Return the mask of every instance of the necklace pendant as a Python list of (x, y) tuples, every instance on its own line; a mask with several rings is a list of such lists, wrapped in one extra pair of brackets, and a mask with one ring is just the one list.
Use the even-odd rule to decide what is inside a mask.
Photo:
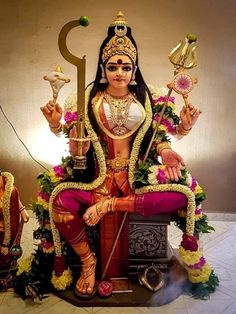
[(122, 126), (117, 126), (112, 129), (115, 134), (118, 135), (124, 135), (127, 131), (126, 127)]

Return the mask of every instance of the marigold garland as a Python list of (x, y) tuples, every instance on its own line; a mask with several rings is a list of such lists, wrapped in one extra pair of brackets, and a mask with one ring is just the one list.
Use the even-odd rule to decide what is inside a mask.
[(69, 268), (65, 270), (61, 276), (57, 276), (55, 275), (55, 271), (53, 271), (52, 275), (51, 282), (56, 289), (59, 290), (66, 290), (71, 284), (73, 280), (72, 273), (70, 269)]
[(30, 256), (18, 262), (18, 270), (16, 274), (18, 276), (20, 276), (23, 272), (27, 272), (30, 271), (33, 258), (33, 255)]
[(88, 115), (88, 105), (90, 92), (93, 86), (92, 85), (86, 90), (85, 97), (85, 106), (86, 104), (85, 113), (86, 111), (85, 120), (85, 126), (91, 141), (94, 147), (99, 167), (100, 172), (98, 177), (91, 183), (74, 182), (70, 182), (62, 183), (56, 186), (52, 193), (50, 197), (49, 204), (49, 213), (52, 232), (55, 249), (56, 256), (61, 256), (62, 254), (60, 238), (60, 234), (56, 227), (52, 218), (52, 212), (53, 202), (55, 198), (61, 191), (72, 188), (77, 189), (88, 190), (92, 190), (99, 186), (104, 182), (106, 174), (106, 168), (105, 157), (103, 152), (102, 147), (98, 139), (98, 137), (91, 124)]
[(50, 204), (41, 197), (39, 195), (37, 198), (37, 203), (38, 205), (42, 205), (45, 210), (48, 210), (49, 205)]
[(148, 95), (146, 95), (146, 100), (144, 105), (146, 113), (146, 117), (145, 121), (138, 132), (135, 138), (132, 148), (129, 160), (129, 171), (128, 173), (129, 183), (132, 188), (135, 180), (136, 163), (137, 164), (139, 154), (141, 145), (144, 137), (146, 133), (152, 122), (152, 109), (150, 101)]
[(196, 264), (200, 259), (202, 257), (202, 253), (199, 250), (195, 251), (186, 250), (181, 246), (179, 246), (179, 252), (184, 263), (189, 266)]
[[(188, 273), (188, 277), (191, 282), (195, 284), (205, 284), (205, 291), (200, 294), (202, 299), (208, 293), (213, 292), (218, 283), (218, 278), (214, 274), (211, 266), (207, 264), (203, 256), (198, 247), (197, 239), (194, 234), (195, 230), (195, 222), (203, 220), (204, 223), (206, 223), (205, 214), (203, 217), (202, 209), (200, 205), (205, 196), (204, 192), (194, 177), (191, 176), (185, 169), (182, 173), (183, 177), (178, 184), (174, 184), (169, 180), (165, 174), (165, 165), (156, 165), (157, 158), (155, 155), (155, 149), (152, 152), (152, 158), (147, 159), (148, 167), (139, 162), (137, 167), (131, 169), (132, 173), (130, 177), (130, 184), (136, 184), (141, 182), (144, 186), (134, 191), (139, 194), (154, 191), (178, 191), (185, 194), (188, 199), (188, 206), (187, 210), (183, 209), (178, 212), (178, 215), (186, 220), (185, 232), (183, 235), (183, 242), (184, 247), (180, 245), (179, 249), (179, 253), (183, 261), (185, 267)], [(167, 116), (164, 117), (159, 128), (159, 134), (163, 134), (161, 137), (161, 141), (166, 139), (166, 133), (174, 128), (169, 125), (171, 121), (178, 124), (178, 120), (172, 112), (175, 107), (170, 105), (166, 110)], [(154, 101), (155, 106), (154, 111), (158, 115), (165, 100), (164, 97), (160, 97)], [(138, 149), (135, 147), (134, 153), (132, 157), (136, 161), (138, 157)], [(214, 229), (206, 224), (205, 228), (206, 232), (208, 232)], [(160, 144), (160, 139), (156, 139), (155, 142)]]
[(201, 270), (197, 270), (193, 269), (194, 270), (188, 270), (187, 268), (188, 273), (188, 277), (191, 282), (194, 283), (206, 283), (209, 279), (210, 276), (212, 272), (212, 269), (210, 265), (209, 264), (205, 264), (202, 268)]

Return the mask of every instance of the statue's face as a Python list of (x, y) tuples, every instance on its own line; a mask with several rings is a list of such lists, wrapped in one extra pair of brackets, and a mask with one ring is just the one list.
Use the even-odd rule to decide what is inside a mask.
[(117, 89), (127, 87), (132, 77), (133, 70), (133, 66), (131, 60), (128, 56), (124, 55), (113, 55), (108, 61), (105, 67), (105, 72), (108, 82), (112, 87)]

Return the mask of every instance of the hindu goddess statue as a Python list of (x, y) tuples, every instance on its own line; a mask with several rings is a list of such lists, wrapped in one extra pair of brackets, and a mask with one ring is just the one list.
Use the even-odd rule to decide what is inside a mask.
[[(91, 298), (96, 291), (95, 269), (97, 260), (95, 255), (90, 248), (85, 226), (95, 226), (107, 213), (122, 212), (136, 213), (145, 217), (162, 213), (179, 213), (183, 216), (188, 217), (186, 231), (181, 245), (183, 260), (189, 272), (189, 277), (192, 282), (207, 282), (213, 271), (199, 252), (197, 243), (192, 226), (196, 217), (202, 217), (201, 202), (204, 198), (204, 194), (194, 177), (187, 171), (182, 157), (171, 148), (170, 138), (174, 136), (180, 139), (191, 131), (199, 116), (200, 110), (193, 105), (189, 106), (190, 120), (187, 116), (185, 105), (178, 116), (175, 112), (174, 98), (170, 97), (156, 136), (154, 140), (146, 162), (142, 162), (165, 99), (165, 91), (161, 89), (156, 89), (146, 84), (139, 67), (137, 46), (123, 14), (119, 13), (116, 19), (109, 27), (107, 36), (101, 45), (95, 79), (86, 89), (86, 110), (85, 127), (88, 139), (83, 146), (83, 152), (87, 158), (87, 168), (83, 171), (73, 171), (73, 176), (63, 164), (53, 168), (54, 176), (60, 179), (61, 187), (51, 194), (51, 221), (54, 237), (58, 239), (58, 231), (69, 244), (80, 258), (82, 265), (81, 272), (75, 287), (75, 294), (81, 298)], [(47, 120), (51, 131), (56, 134), (63, 133), (69, 138), (70, 163), (73, 163), (73, 157), (77, 155), (76, 128), (77, 113), (76, 108), (76, 94), (71, 94), (65, 104), (64, 111), (58, 104), (54, 105), (52, 100), (40, 109)], [(55, 276), (60, 277), (65, 270), (60, 249), (56, 252), (55, 267)], [(189, 252), (195, 256), (193, 261), (188, 264), (189, 260), (185, 255)], [(60, 123), (63, 115), (65, 123)]]

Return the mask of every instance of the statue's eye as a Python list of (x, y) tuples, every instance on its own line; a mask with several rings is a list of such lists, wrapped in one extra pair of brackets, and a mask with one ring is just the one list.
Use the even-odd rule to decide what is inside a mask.
[(117, 68), (118, 67), (114, 66), (111, 65), (107, 67), (107, 70), (111, 72), (113, 72), (117, 70)]
[(125, 72), (127, 72), (132, 71), (132, 67), (130, 66), (125, 66), (121, 69)]

